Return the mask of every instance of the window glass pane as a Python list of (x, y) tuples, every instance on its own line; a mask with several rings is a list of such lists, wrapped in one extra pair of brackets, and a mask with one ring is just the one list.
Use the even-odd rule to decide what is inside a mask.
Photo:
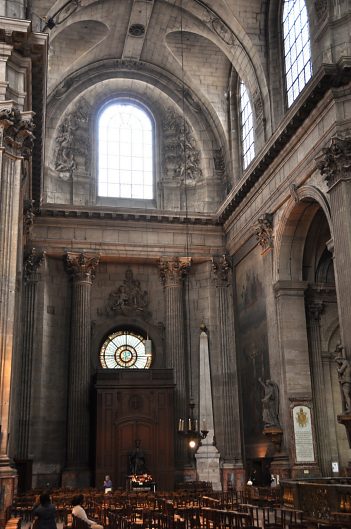
[(254, 157), (255, 153), (254, 148), (253, 117), (251, 104), (246, 86), (241, 80), (240, 83), (240, 90), (239, 97), (240, 116), (241, 138), (242, 150), (243, 164), (243, 168), (246, 169), (246, 168)]
[[(283, 17), (284, 48), (285, 60), (286, 86), (288, 98), (289, 107), (299, 94), (311, 76), (311, 54), (307, 10), (304, 0), (284, 0)], [(310, 76), (306, 75), (306, 67), (310, 72)], [(301, 75), (304, 71), (305, 75)]]
[(104, 342), (100, 350), (100, 363), (103, 368), (114, 369), (146, 369), (150, 368), (152, 361), (152, 354), (150, 351), (146, 352), (145, 345), (145, 340), (142, 336), (126, 331), (121, 330), (113, 333)]
[(98, 194), (101, 196), (142, 199), (144, 198), (153, 199), (153, 129), (151, 120), (145, 111), (132, 104), (119, 102), (115, 102), (104, 109), (99, 118), (98, 151)]

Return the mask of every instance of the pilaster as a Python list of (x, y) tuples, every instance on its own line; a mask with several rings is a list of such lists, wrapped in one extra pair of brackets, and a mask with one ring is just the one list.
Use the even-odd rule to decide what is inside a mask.
[(89, 399), (91, 378), (90, 365), (90, 340), (91, 334), (90, 330), (91, 320), (90, 307), (91, 289), (99, 259), (97, 254), (67, 252), (66, 257), (66, 266), (72, 280), (71, 339), (70, 344), (69, 377), (67, 434), (67, 444), (66, 467), (62, 477), (62, 486), (85, 487), (90, 485), (89, 450), (90, 430), (89, 432), (90, 414)]
[(351, 283), (349, 277), (349, 271), (351, 267), (351, 145), (351, 135), (334, 136), (329, 146), (323, 149), (321, 154), (316, 160), (318, 169), (325, 177), (329, 190), (331, 215), (333, 226), (334, 256), (335, 274), (341, 337), (345, 350), (347, 358), (351, 359)]
[(33, 369), (32, 367), (34, 342), (37, 289), (38, 282), (40, 278), (39, 269), (44, 260), (44, 253), (33, 248), (24, 254), (24, 265), (23, 320), (21, 359), (20, 384), (19, 389), (20, 394), (19, 398), (18, 415), (18, 439), (16, 459), (24, 460), (28, 460), (29, 454), (29, 434), (31, 414), (31, 407), (32, 373)]
[(313, 402), (314, 402), (318, 452), (318, 457), (322, 474), (324, 476), (329, 476), (331, 472), (331, 452), (329, 439), (326, 396), (325, 385), (323, 370), (321, 341), (320, 326), (320, 319), (324, 309), (324, 303), (313, 300), (307, 300), (308, 328), (310, 357), (311, 359), (312, 381)]
[[(160, 259), (159, 265), (161, 281), (164, 287), (165, 297), (165, 306), (166, 312), (165, 316), (166, 328), (166, 348), (167, 352), (166, 363), (166, 367), (174, 369), (175, 385), (175, 411), (176, 423), (179, 417), (187, 417), (188, 411), (188, 382), (186, 376), (188, 366), (185, 351), (185, 324), (186, 318), (184, 313), (183, 280), (188, 271), (191, 263), (191, 259), (186, 257), (182, 258), (176, 257), (164, 257)], [(180, 468), (185, 464), (186, 458), (185, 444), (183, 439), (177, 437), (175, 445), (176, 466)]]
[(217, 310), (219, 341), (219, 352), (221, 361), (222, 389), (222, 395), (221, 399), (222, 411), (223, 433), (224, 433), (222, 457), (224, 461), (223, 483), (226, 488), (227, 476), (234, 474), (234, 480), (237, 482), (236, 472), (240, 473), (240, 480), (242, 476), (243, 462), (242, 464), (241, 442), (240, 409), (239, 400), (238, 377), (236, 361), (235, 344), (234, 318), (232, 292), (231, 287), (231, 263), (226, 255), (212, 257), (212, 276), (215, 286)]

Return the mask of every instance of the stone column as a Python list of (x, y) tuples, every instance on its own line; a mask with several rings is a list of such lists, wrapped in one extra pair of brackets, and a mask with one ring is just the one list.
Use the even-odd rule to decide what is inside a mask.
[(12, 362), (16, 279), (16, 269), (18, 248), (20, 191), (21, 179), (21, 166), (23, 157), (31, 154), (33, 135), (32, 113), (20, 113), (12, 102), (0, 102), (0, 297), (1, 301), (0, 310), (0, 417), (1, 424), (0, 447), (0, 467), (8, 467), (9, 461), (7, 452), (8, 446), (8, 436), (10, 389)]
[(91, 288), (99, 260), (99, 256), (95, 254), (67, 252), (66, 257), (67, 272), (72, 276), (72, 296), (71, 329), (69, 372), (68, 407), (67, 434), (67, 445), (66, 468), (62, 477), (62, 486), (83, 487), (89, 486), (90, 482), (89, 454), (90, 446), (90, 432), (89, 428), (90, 418), (90, 390), (91, 378), (90, 359), (91, 347), (90, 343), (91, 333), (91, 316), (90, 309)]
[(35, 327), (36, 317), (36, 303), (37, 287), (40, 276), (38, 270), (44, 259), (44, 252), (32, 248), (31, 251), (26, 253), (24, 257), (24, 281), (23, 304), (23, 320), (21, 358), (20, 378), (18, 416), (18, 432), (17, 459), (24, 460), (28, 460), (29, 452), (29, 433), (31, 413), (32, 366)]
[(225, 488), (229, 482), (233, 483), (234, 478), (236, 488), (241, 488), (243, 481), (243, 469), (240, 434), (241, 430), (238, 379), (236, 357), (233, 303), (231, 284), (231, 265), (226, 255), (212, 257), (212, 269), (216, 290), (217, 316), (219, 340), (219, 353), (221, 361), (222, 389), (221, 402), (223, 431), (224, 437), (222, 459), (223, 457), (223, 484)]
[(321, 154), (316, 161), (321, 174), (325, 176), (329, 191), (331, 215), (333, 226), (334, 254), (335, 275), (341, 336), (347, 358), (351, 359), (351, 284), (349, 276), (351, 268), (351, 153), (351, 135), (332, 138), (330, 146), (323, 149)]
[[(1, 101), (0, 106), (0, 488), (2, 496), (0, 516), (0, 526), (5, 515), (6, 508), (11, 504), (16, 485), (16, 471), (11, 467), (8, 454), (9, 438), (9, 418), (14, 339), (15, 321), (16, 273), (18, 259), (21, 180), (21, 170), (23, 157), (29, 157), (32, 151), (33, 133), (32, 112), (20, 113), (12, 101), (7, 102)], [(3, 84), (0, 81), (0, 97)]]
[[(191, 263), (191, 259), (186, 257), (182, 258), (176, 257), (165, 257), (160, 259), (160, 274), (165, 293), (165, 298), (166, 346), (166, 367), (174, 369), (175, 385), (175, 417), (177, 422), (179, 418), (183, 418), (187, 417), (189, 413), (188, 402), (188, 382), (187, 378), (188, 366), (188, 361), (185, 349), (185, 342), (186, 317), (184, 310), (183, 279), (187, 272)], [(179, 469), (183, 467), (186, 461), (186, 444), (183, 438), (177, 436), (175, 446), (176, 467)]]
[(329, 439), (329, 434), (326, 396), (322, 357), (320, 326), (320, 318), (325, 306), (320, 302), (316, 302), (312, 301), (307, 303), (309, 345), (312, 374), (312, 385), (313, 399), (315, 410), (315, 418), (319, 461), (321, 470), (323, 476), (331, 476), (331, 451)]

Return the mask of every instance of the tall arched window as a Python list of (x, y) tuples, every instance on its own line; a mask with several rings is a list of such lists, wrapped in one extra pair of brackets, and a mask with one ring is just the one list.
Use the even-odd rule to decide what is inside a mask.
[(308, 19), (306, 6), (304, 0), (284, 0), (283, 9), (283, 24), (286, 85), (288, 105), (289, 107), (297, 97), (312, 75), (311, 55), (309, 29)]
[(247, 88), (244, 83), (240, 80), (239, 93), (239, 102), (241, 137), (242, 154), (243, 164), (243, 169), (246, 169), (254, 157), (255, 155), (254, 133), (253, 124), (253, 117), (252, 108)]
[(148, 114), (138, 106), (129, 102), (117, 101), (110, 104), (100, 113), (98, 124), (98, 195), (102, 197), (111, 197), (133, 199), (150, 199), (154, 198), (153, 165), (153, 124)]

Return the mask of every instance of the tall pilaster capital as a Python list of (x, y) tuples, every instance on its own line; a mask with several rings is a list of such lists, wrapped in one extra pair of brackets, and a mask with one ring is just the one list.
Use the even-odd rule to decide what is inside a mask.
[(44, 260), (45, 252), (41, 250), (35, 248), (31, 248), (31, 249), (24, 251), (24, 263), (23, 267), (24, 273), (24, 279), (25, 283), (34, 282), (38, 280), (37, 272)]
[(217, 286), (227, 285), (229, 280), (230, 273), (231, 267), (231, 263), (227, 255), (223, 254), (223, 255), (212, 256), (212, 269), (214, 278)]
[(12, 154), (16, 156), (20, 156), (27, 158), (31, 156), (33, 147), (34, 137), (33, 131), (35, 126), (33, 120), (34, 112), (22, 112), (15, 106), (13, 102), (0, 102), (0, 147)]
[(180, 286), (182, 283), (182, 281), (191, 265), (191, 257), (161, 257), (159, 261), (159, 267), (161, 283), (162, 283), (164, 287), (171, 286)]
[(254, 226), (256, 238), (261, 247), (264, 252), (268, 250), (273, 248), (273, 214), (269, 213), (265, 213), (264, 215), (258, 218)]
[(91, 253), (83, 252), (79, 253), (71, 252), (67, 252), (65, 255), (66, 270), (72, 277), (74, 282), (87, 282), (91, 284), (95, 278), (96, 270), (100, 259), (100, 255)]
[(314, 301), (316, 302), (311, 302), (307, 304), (307, 308), (310, 322), (313, 322), (318, 323), (323, 312), (325, 307), (323, 302)]
[(351, 136), (346, 136), (342, 137), (336, 136), (331, 139), (330, 146), (322, 149), (322, 153), (316, 158), (316, 164), (322, 175), (324, 175), (328, 186), (330, 188), (343, 179), (351, 179)]

